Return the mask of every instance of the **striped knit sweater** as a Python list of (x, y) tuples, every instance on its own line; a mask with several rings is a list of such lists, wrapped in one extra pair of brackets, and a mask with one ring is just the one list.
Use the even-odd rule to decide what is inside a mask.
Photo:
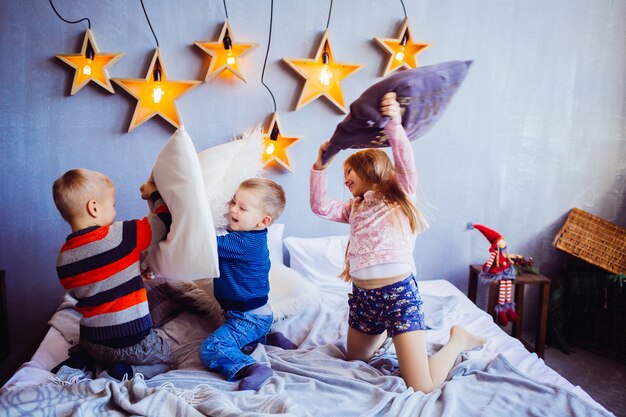
[(61, 283), (68, 293), (78, 300), (76, 308), (82, 315), (80, 322), (80, 339), (114, 347), (124, 347), (136, 344), (148, 334), (153, 326), (149, 311), (146, 292), (140, 273), (140, 253), (159, 241), (167, 234), (171, 221), (171, 214), (157, 191), (150, 196), (154, 204), (153, 210), (142, 220), (119, 221), (107, 226), (95, 226), (84, 229), (69, 235), (57, 258), (57, 271)]
[(268, 301), (270, 260), (267, 242), (267, 229), (262, 230), (242, 231), (232, 231), (225, 235), (217, 237), (220, 277), (214, 280), (214, 295), (224, 310), (248, 311), (265, 305)]

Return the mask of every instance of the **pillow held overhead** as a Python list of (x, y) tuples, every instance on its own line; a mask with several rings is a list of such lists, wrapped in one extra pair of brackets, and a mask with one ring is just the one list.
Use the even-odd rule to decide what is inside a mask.
[(385, 93), (395, 92), (403, 113), (402, 124), (410, 140), (414, 140), (425, 134), (441, 116), (450, 100), (466, 76), (472, 61), (450, 61), (442, 63), (411, 69), (394, 74), (371, 86), (356, 100), (350, 105), (350, 112), (343, 121), (338, 124), (327, 149), (322, 156), (322, 162), (326, 163), (330, 158), (342, 150), (350, 148), (373, 148), (389, 146), (383, 129), (390, 118), (380, 115), (380, 102)]
[(172, 280), (191, 280), (219, 276), (216, 236), (209, 201), (206, 194), (200, 164), (193, 143), (184, 128), (180, 127), (165, 144), (157, 157), (152, 171), (154, 180), (159, 191), (169, 209), (172, 216), (172, 224), (166, 239), (151, 247), (144, 263), (155, 273)]

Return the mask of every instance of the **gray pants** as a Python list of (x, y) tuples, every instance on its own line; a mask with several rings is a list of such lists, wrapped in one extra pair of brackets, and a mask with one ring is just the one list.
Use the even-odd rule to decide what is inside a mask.
[(92, 356), (96, 360), (106, 365), (110, 365), (116, 363), (125, 363), (131, 365), (135, 373), (142, 373), (146, 379), (148, 379), (160, 373), (166, 372), (171, 369), (170, 365), (175, 361), (171, 350), (169, 346), (157, 332), (153, 329), (143, 340), (137, 344), (132, 346), (121, 348), (115, 348), (106, 346), (83, 340), (80, 343), (84, 350)]

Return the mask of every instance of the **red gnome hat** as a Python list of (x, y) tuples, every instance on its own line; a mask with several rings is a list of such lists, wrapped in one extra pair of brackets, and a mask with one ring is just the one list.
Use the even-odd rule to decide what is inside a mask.
[(480, 224), (476, 224), (468, 223), (467, 228), (469, 230), (476, 229), (480, 231), (487, 239), (491, 244), (490, 251), (492, 251), (496, 248), (496, 244), (499, 240), (504, 238), (498, 232)]

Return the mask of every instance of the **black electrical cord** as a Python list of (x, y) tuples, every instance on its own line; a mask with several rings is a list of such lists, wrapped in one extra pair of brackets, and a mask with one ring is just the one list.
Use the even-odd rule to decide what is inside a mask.
[(328, 16), (326, 27), (326, 30), (328, 30), (331, 17), (332, 10), (333, 4), (333, 0), (331, 0), (330, 3), (329, 11)]
[(262, 72), (261, 78), (261, 82), (263, 86), (267, 89), (271, 96), (273, 102), (274, 108), (275, 113), (277, 109), (275, 97), (269, 87), (265, 84), (264, 80), (264, 76), (269, 52), (271, 41), (273, 21), (273, 0), (270, 1), (271, 5), (270, 15), (269, 30), (268, 43), (265, 56)]
[(62, 17), (56, 9), (52, 2), (52, 0), (48, 0), (53, 10), (58, 17), (62, 20), (67, 23), (74, 24), (79, 23), (86, 20), (88, 24), (88, 28), (91, 29), (91, 23), (89, 19), (90, 18), (83, 18), (79, 20), (73, 21), (68, 20)]
[(157, 48), (159, 47), (159, 42), (157, 37), (152, 26), (149, 18), (144, 5), (143, 0), (140, 0), (143, 11), (149, 26), (154, 37), (156, 42)]
[(228, 20), (229, 19), (228, 14), (226, 3), (226, 0), (223, 0), (224, 7), (226, 19)]

